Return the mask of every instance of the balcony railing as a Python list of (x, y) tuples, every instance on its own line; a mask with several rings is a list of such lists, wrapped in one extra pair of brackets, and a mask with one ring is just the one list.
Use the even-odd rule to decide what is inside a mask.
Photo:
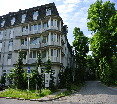
[(20, 49), (28, 49), (28, 46), (26, 45), (22, 45), (21, 44)]
[(54, 62), (60, 62), (60, 58), (59, 57), (55, 57), (51, 56), (51, 61)]
[(30, 44), (30, 48), (40, 48), (41, 47), (40, 43), (38, 44)]
[(47, 46), (49, 44), (45, 43), (41, 43), (40, 46), (43, 47)]
[(59, 46), (60, 45), (59, 42), (51, 41), (51, 45), (58, 45)]

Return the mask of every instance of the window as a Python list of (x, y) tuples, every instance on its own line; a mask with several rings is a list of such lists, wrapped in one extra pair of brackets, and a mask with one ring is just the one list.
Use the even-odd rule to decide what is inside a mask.
[(54, 49), (54, 54), (55, 58), (57, 55), (57, 51), (58, 50)]
[(34, 30), (37, 30), (38, 26), (39, 25), (34, 25)]
[(43, 36), (42, 43), (46, 43), (46, 36)]
[(12, 54), (8, 54), (8, 59), (11, 59), (12, 58)]
[(14, 25), (15, 21), (15, 17), (13, 17), (11, 21), (11, 25)]
[(33, 51), (33, 58), (36, 58), (36, 51)]
[(46, 9), (46, 16), (51, 15), (51, 8), (47, 8), (49, 9)]
[(31, 51), (30, 54), (30, 58), (37, 58), (37, 52), (35, 51)]
[(33, 52), (30, 52), (30, 58), (33, 58)]
[(38, 38), (34, 37), (35, 38), (30, 38), (30, 44), (37, 44), (38, 42)]
[(43, 27), (44, 29), (48, 27), (48, 23), (46, 21), (44, 24), (43, 22)]
[(22, 28), (22, 32), (27, 32), (28, 26), (23, 26)]
[(38, 24), (38, 30), (41, 30), (41, 24)]
[(9, 34), (10, 38), (13, 38), (13, 35), (14, 31), (12, 30), (10, 30)]
[(33, 15), (33, 20), (37, 20), (38, 15), (38, 11), (35, 11)]
[(58, 20), (54, 19), (54, 25), (53, 26), (57, 27), (57, 21)]
[(33, 25), (30, 26), (30, 31), (33, 31)]
[(51, 41), (53, 41), (53, 35), (55, 34), (51, 33)]
[(53, 49), (51, 49), (51, 56), (53, 56)]
[(53, 20), (51, 20), (51, 26), (53, 26)]
[(0, 40), (2, 40), (3, 36), (3, 31), (0, 31)]
[(0, 41), (0, 48), (2, 48), (2, 41)]
[(21, 39), (21, 45), (27, 45), (27, 38), (23, 39)]
[(56, 35), (58, 34), (51, 33), (51, 41), (56, 41)]
[(3, 20), (1, 24), (1, 27), (3, 27), (5, 23), (5, 20)]
[(44, 51), (46, 50), (42, 51), (42, 58), (45, 58), (46, 56), (46, 51)]
[(1, 60), (1, 53), (0, 55), (0, 62)]
[(59, 50), (57, 50), (57, 58), (59, 55)]
[(13, 40), (12, 40), (10, 41), (9, 42), (9, 46), (13, 46)]
[(21, 23), (24, 23), (25, 22), (26, 14), (24, 14), (22, 15), (22, 19)]

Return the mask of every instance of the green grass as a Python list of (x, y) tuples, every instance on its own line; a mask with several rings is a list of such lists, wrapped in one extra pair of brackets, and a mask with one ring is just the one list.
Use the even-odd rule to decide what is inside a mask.
[[(43, 89), (41, 93), (38, 93), (34, 90), (29, 91), (25, 90), (13, 89), (6, 89), (5, 91), (1, 92), (0, 93), (0, 97), (9, 97), (18, 98), (31, 99), (37, 99), (44, 96), (48, 95), (52, 93), (51, 91), (47, 89)], [(39, 91), (38, 90), (38, 92), (39, 92)]]
[(70, 95), (72, 92), (73, 91), (68, 90), (66, 91), (65, 91), (56, 95), (55, 97), (59, 97), (66, 96)]
[(56, 97), (59, 97), (71, 95), (73, 92), (74, 91), (78, 91), (85, 85), (83, 84), (76, 85), (72, 84), (71, 87), (71, 89), (69, 90), (67, 90), (63, 92), (56, 95)]

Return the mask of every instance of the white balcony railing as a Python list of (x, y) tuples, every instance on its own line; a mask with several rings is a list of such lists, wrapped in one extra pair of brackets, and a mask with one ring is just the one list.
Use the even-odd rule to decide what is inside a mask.
[(30, 44), (30, 48), (40, 48), (42, 46), (39, 44)]
[(59, 57), (55, 57), (51, 56), (51, 61), (54, 62), (60, 62), (60, 58)]
[(51, 41), (51, 45), (58, 45), (59, 46), (60, 45), (59, 42)]
[(28, 49), (28, 46), (26, 45), (22, 45), (20, 46), (21, 48), (19, 49)]

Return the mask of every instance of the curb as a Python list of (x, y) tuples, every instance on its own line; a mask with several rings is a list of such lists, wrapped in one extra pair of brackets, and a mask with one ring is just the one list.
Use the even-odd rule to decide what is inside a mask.
[(11, 99), (23, 100), (36, 101), (42, 102), (55, 100), (66, 96), (61, 96), (59, 97), (51, 98), (46, 100), (38, 99), (27, 99), (21, 98), (9, 97), (0, 97), (0, 98)]

